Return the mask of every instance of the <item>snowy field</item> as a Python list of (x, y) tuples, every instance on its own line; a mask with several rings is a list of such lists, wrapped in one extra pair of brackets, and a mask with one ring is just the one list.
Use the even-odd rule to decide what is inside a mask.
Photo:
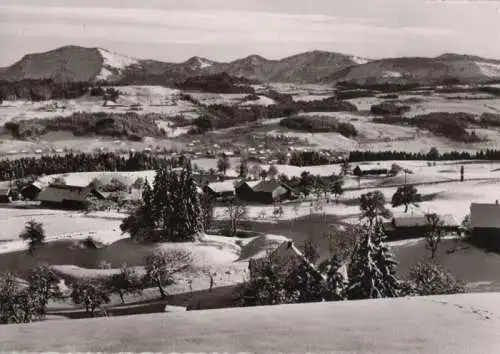
[(106, 215), (85, 215), (81, 213), (43, 209), (12, 209), (0, 208), (0, 253), (10, 252), (19, 250), (26, 249), (26, 244), (19, 239), (19, 235), (25, 227), (26, 222), (33, 220), (42, 223), (46, 233), (47, 241), (83, 239), (90, 236), (106, 244), (114, 242), (127, 236), (122, 234), (119, 226), (124, 215), (122, 214), (110, 213)]
[(3, 330), (2, 350), (12, 351), (105, 352), (281, 352), (295, 353), (300, 352), (360, 353), (383, 354), (393, 353), (452, 354), (478, 353), (487, 354), (498, 354), (500, 339), (500, 295), (496, 293), (459, 295), (304, 304), (182, 312), (159, 314), (138, 315), (133, 317), (116, 317), (73, 321), (59, 320), (23, 325), (8, 325)]

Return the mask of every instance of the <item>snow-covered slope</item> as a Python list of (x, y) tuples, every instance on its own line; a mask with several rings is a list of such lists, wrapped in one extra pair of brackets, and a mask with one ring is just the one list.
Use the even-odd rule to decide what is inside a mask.
[(392, 353), (455, 354), (471, 353), (498, 354), (500, 346), (500, 294), (496, 293), (459, 295), (305, 304), (168, 313), (78, 320), (61, 320), (23, 325), (8, 325), (2, 327), (2, 351), (108, 352), (270, 352), (303, 353), (308, 352), (394, 354)]
[(103, 60), (102, 66), (101, 70), (95, 79), (98, 80), (106, 80), (111, 79), (114, 75), (119, 76), (129, 67), (133, 65), (139, 65), (140, 61), (137, 59), (106, 50), (107, 49), (98, 48), (98, 53), (102, 56)]

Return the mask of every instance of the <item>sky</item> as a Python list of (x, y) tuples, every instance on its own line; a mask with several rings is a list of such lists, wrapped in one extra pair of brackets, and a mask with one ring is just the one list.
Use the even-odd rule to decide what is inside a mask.
[(450, 52), (471, 54), (500, 59), (500, 0), (247, 0), (0, 0), (0, 66), (11, 65), (25, 54), (50, 50), (66, 45), (76, 45), (104, 48), (138, 58), (180, 62), (196, 55), (219, 61), (229, 61), (255, 53), (271, 59), (277, 59), (309, 50), (324, 50), (345, 53), (370, 58), (405, 56), (433, 56)]

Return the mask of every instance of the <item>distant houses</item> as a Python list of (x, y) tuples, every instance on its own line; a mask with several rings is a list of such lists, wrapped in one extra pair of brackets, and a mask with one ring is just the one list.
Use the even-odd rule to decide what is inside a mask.
[(495, 251), (500, 251), (500, 206), (497, 201), (496, 203), (472, 203), (470, 208), (471, 212), (470, 216), (471, 228), (471, 235), (473, 240), (479, 245)]
[(57, 209), (72, 210), (85, 210), (93, 199), (104, 200), (105, 196), (94, 188), (88, 187), (65, 185), (60, 185), (51, 185), (46, 188), (38, 195), (37, 200), (41, 202), (42, 207)]
[(385, 168), (370, 168), (360, 167), (359, 165), (354, 168), (353, 173), (354, 175), (359, 177), (366, 176), (373, 176), (388, 175), (389, 173), (389, 169)]
[[(394, 215), (390, 221), (383, 224), (386, 233), (389, 239), (394, 240), (417, 238), (424, 237), (430, 225), (429, 218), (429, 214), (423, 213), (403, 213)], [(454, 215), (448, 214), (438, 215), (439, 219), (442, 223), (440, 227), (446, 232), (453, 233), (453, 232), (458, 233), (460, 230), (460, 222), (456, 219)]]
[(226, 180), (222, 182), (217, 182), (206, 184), (203, 191), (212, 195), (219, 201), (226, 201), (236, 199), (249, 203), (260, 204), (272, 204), (276, 202), (293, 199), (294, 195), (292, 188), (279, 181), (271, 180), (249, 181)]

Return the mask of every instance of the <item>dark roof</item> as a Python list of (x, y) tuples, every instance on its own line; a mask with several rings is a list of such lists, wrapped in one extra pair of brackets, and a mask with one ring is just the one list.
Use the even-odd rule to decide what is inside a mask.
[(211, 175), (197, 174), (193, 174), (193, 179), (200, 185), (202, 185), (206, 183), (210, 183), (217, 182), (218, 180), (218, 176), (216, 175)]
[(38, 195), (37, 200), (41, 201), (50, 202), (62, 202), (65, 200), (85, 202), (90, 193), (92, 192), (91, 188), (79, 186), (63, 185), (51, 185), (46, 188)]
[(271, 180), (269, 181), (262, 181), (252, 187), (251, 185), (251, 187), (254, 192), (261, 192), (272, 193), (276, 188), (281, 187), (291, 190), (291, 188), (282, 183), (278, 181)]

